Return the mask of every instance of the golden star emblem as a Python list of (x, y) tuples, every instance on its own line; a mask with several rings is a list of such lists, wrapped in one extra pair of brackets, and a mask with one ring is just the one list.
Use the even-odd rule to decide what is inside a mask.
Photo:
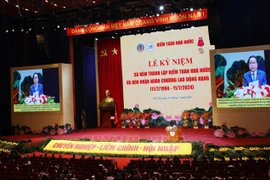
[(107, 53), (106, 49), (105, 49), (101, 51), (101, 57), (106, 56), (108, 56)]
[(114, 48), (112, 51), (113, 53), (113, 55), (117, 55), (118, 51), (118, 50)]

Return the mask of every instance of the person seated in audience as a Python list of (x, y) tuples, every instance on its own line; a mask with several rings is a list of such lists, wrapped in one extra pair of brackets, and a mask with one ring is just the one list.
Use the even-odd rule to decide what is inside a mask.
[(180, 172), (178, 176), (179, 176), (178, 179), (187, 179), (187, 178), (184, 174), (183, 172)]
[(193, 159), (193, 161), (197, 161), (198, 155), (196, 154), (194, 154)]
[(163, 163), (162, 157), (159, 157), (157, 161), (159, 163)]
[(171, 163), (170, 158), (171, 157), (167, 157), (165, 161), (166, 164), (170, 164)]
[(172, 161), (173, 161), (174, 164), (180, 164), (180, 161), (178, 157), (176, 156), (174, 156)]
[(114, 176), (112, 176), (112, 173), (108, 172), (106, 179), (109, 180), (114, 180)]
[(48, 180), (49, 178), (48, 168), (44, 168), (39, 174), (40, 180)]

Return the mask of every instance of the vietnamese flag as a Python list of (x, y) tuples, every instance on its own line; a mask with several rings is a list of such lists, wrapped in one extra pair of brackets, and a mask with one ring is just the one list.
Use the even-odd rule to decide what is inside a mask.
[(117, 38), (113, 39), (106, 39), (98, 40), (97, 43), (98, 68), (99, 84), (99, 95), (100, 103), (105, 96), (105, 93), (106, 89), (110, 89), (111, 97), (115, 99), (114, 100), (116, 104), (115, 113), (115, 117), (114, 122), (119, 125), (118, 120), (118, 116), (123, 110), (123, 89), (122, 74), (121, 55), (121, 51), (120, 38)]

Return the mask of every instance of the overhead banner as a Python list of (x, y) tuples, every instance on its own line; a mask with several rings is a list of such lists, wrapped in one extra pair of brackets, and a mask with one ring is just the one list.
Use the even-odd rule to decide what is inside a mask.
[(137, 106), (142, 110), (150, 108), (160, 111), (163, 116), (169, 121), (174, 117), (180, 119), (183, 111), (192, 109), (197, 107), (199, 108), (208, 109), (211, 103), (210, 65), (209, 50), (215, 47), (210, 45), (208, 30), (208, 26), (193, 28), (187, 28), (182, 30), (178, 30), (138, 35), (134, 35), (121, 37), (122, 68), (123, 80), (124, 108), (131, 108)]
[(127, 155), (191, 155), (192, 151), (192, 143), (137, 143), (115, 142), (96, 142), (86, 141), (86, 142), (66, 140), (51, 140), (43, 150), (46, 151), (68, 152), (77, 153), (104, 154)]
[(158, 16), (140, 18), (136, 18), (127, 20), (121, 20), (117, 22), (110, 22), (103, 24), (97, 24), (85, 26), (79, 26), (72, 28), (67, 28), (67, 36), (71, 36), (87, 34), (98, 33), (103, 32), (120, 30), (138, 28), (152, 26), (164, 25), (167, 24), (185, 22), (191, 21), (202, 20), (207, 19), (208, 15), (207, 14), (207, 8), (205, 8), (201, 10), (188, 11), (179, 13), (169, 14), (165, 14)]

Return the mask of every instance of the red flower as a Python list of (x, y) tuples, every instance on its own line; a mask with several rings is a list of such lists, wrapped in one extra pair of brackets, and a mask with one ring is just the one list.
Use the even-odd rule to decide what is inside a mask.
[(242, 135), (246, 132), (244, 130), (240, 129), (239, 129), (237, 133), (240, 135)]
[(223, 137), (224, 135), (224, 131), (222, 129), (218, 129), (214, 131), (214, 136), (220, 138), (218, 137)]
[(264, 137), (266, 134), (266, 132), (260, 132), (257, 134), (261, 137)]
[(57, 133), (59, 135), (60, 135), (64, 134), (64, 130), (60, 128), (58, 128)]
[(55, 130), (51, 130), (50, 133), (50, 135), (55, 135)]
[(249, 134), (253, 137), (257, 136), (257, 133), (256, 132), (252, 132)]
[(235, 138), (236, 134), (235, 133), (230, 131), (230, 132), (227, 133), (227, 136), (230, 138)]

